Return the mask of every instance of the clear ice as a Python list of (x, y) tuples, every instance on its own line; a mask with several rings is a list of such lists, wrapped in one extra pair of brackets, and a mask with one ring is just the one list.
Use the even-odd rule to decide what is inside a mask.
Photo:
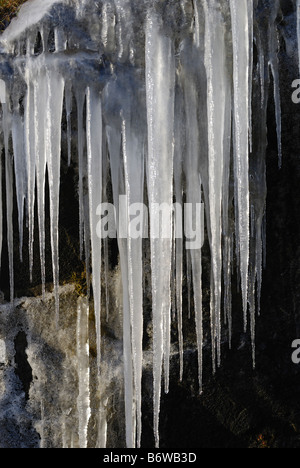
[[(177, 319), (180, 370), (180, 379), (184, 379), (184, 319), (194, 311), (199, 373), (199, 391), (203, 391), (203, 261), (201, 248), (187, 250), (183, 239), (176, 236), (177, 227), (195, 222), (195, 218), (183, 220), (171, 211), (167, 214), (168, 236), (158, 239), (151, 236), (159, 213), (157, 204), (200, 204), (204, 213), (200, 230), (207, 233), (211, 262), (210, 287), (210, 310), (212, 365), (214, 373), (221, 362), (221, 352), (225, 325), (228, 329), (229, 346), (232, 334), (231, 277), (235, 263), (242, 294), (242, 316), (246, 330), (250, 319), (253, 359), (255, 364), (255, 318), (259, 311), (262, 277), (266, 191), (265, 163), (267, 106), (271, 73), (273, 78), (278, 142), (279, 165), (282, 165), (280, 91), (277, 50), (278, 46), (276, 23), (279, 1), (264, 2), (264, 14), (259, 8), (261, 0), (174, 0), (165, 5), (158, 1), (101, 0), (80, 2), (76, 0), (33, 0), (25, 4), (0, 39), (1, 160), (0, 189), (4, 169), (5, 195), (0, 204), (0, 251), (5, 236), (8, 244), (9, 259), (10, 295), (14, 300), (13, 203), (16, 197), (20, 257), (29, 256), (29, 274), (32, 279), (34, 256), (35, 205), (37, 209), (42, 286), (45, 295), (45, 205), (45, 189), (48, 176), (50, 204), (50, 233), (54, 290), (56, 298), (56, 321), (59, 328), (59, 216), (62, 133), (66, 133), (66, 161), (78, 164), (79, 232), (80, 254), (91, 267), (97, 341), (98, 370), (101, 376), (101, 321), (110, 317), (101, 294), (102, 283), (108, 276), (108, 242), (97, 235), (98, 206), (108, 198), (106, 176), (109, 169), (116, 217), (131, 226), (133, 204), (148, 202), (152, 299), (153, 349), (153, 422), (155, 445), (159, 447), (159, 420), (162, 389), (168, 393), (171, 349), (171, 321)], [(123, 286), (123, 338), (126, 432), (126, 447), (141, 447), (142, 420), (143, 325), (144, 240), (123, 235), (118, 226), (117, 235)], [(80, 447), (87, 447), (87, 428), (90, 415), (88, 341), (88, 304), (83, 299), (78, 306), (77, 348), (79, 391), (78, 402)], [(99, 446), (105, 445), (107, 426), (104, 402), (99, 411), (105, 420), (99, 422)], [(181, 296), (186, 278), (188, 292), (188, 308)], [(28, 247), (23, 244), (24, 228), (28, 230)], [(300, 4), (298, 0), (298, 35), (300, 43)], [(66, 113), (66, 129), (62, 127), (62, 112)], [(257, 51), (257, 64), (253, 59), (254, 43)], [(142, 218), (143, 229), (148, 223)]]

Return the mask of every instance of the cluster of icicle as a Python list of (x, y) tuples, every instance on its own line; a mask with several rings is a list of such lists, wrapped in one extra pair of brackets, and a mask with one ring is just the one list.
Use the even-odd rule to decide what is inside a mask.
[[(231, 284), (232, 270), (235, 257), (241, 287), (245, 332), (250, 322), (254, 362), (255, 358), (255, 317), (259, 309), (264, 251), (266, 186), (265, 157), (267, 141), (266, 117), (271, 73), (274, 84), (279, 159), (281, 163), (281, 127), (276, 22), (279, 6), (278, 0), (185, 0), (170, 2), (166, 8), (163, 2), (133, 2), (129, 0), (105, 0), (97, 2), (52, 1), (48, 4), (64, 4), (75, 10), (74, 24), (86, 24), (91, 31), (90, 50), (73, 40), (71, 32), (56, 25), (54, 33), (54, 49), (49, 52), (49, 23), (40, 22), (15, 38), (12, 24), (3, 37), (4, 55), (11, 68), (9, 80), (3, 71), (2, 77), (6, 82), (6, 94), (2, 91), (1, 143), (4, 148), (2, 156), (5, 163), (7, 236), (10, 270), (11, 299), (14, 297), (13, 244), (13, 187), (15, 182), (19, 221), (20, 255), (23, 251), (23, 224), (25, 219), (29, 235), (30, 275), (33, 269), (34, 212), (37, 205), (42, 281), (45, 291), (45, 189), (47, 168), (49, 184), (52, 260), (58, 324), (59, 320), (59, 239), (58, 235), (62, 121), (63, 109), (66, 113), (69, 164), (72, 156), (72, 105), (77, 105), (77, 146), (79, 174), (80, 246), (87, 263), (92, 265), (91, 281), (95, 311), (99, 370), (101, 366), (101, 265), (104, 260), (106, 272), (108, 267), (107, 241), (101, 242), (96, 231), (98, 221), (97, 208), (106, 198), (108, 169), (111, 176), (114, 204), (119, 217), (119, 195), (127, 195), (128, 205), (143, 201), (146, 188), (148, 203), (204, 203), (207, 234), (211, 253), (211, 335), (213, 372), (221, 362), (222, 310), (228, 327), (230, 344), (232, 327)], [(159, 420), (162, 380), (164, 375), (164, 391), (169, 391), (169, 374), (171, 311), (175, 304), (178, 327), (181, 380), (184, 372), (183, 302), (182, 298), (183, 280), (185, 276), (193, 296), (199, 363), (199, 385), (202, 392), (203, 315), (202, 306), (202, 249), (185, 251), (183, 239), (174, 238), (174, 219), (170, 218), (170, 239), (150, 239), (152, 280), (154, 432), (156, 446), (159, 446)], [(118, 237), (123, 286), (124, 362), (126, 429), (126, 447), (140, 447), (142, 428), (141, 421), (143, 349), (143, 240)], [(89, 383), (88, 359), (85, 351), (80, 363), (80, 410), (82, 425), (87, 427), (89, 416), (88, 397), (83, 385)], [(34, 51), (38, 31), (41, 42), (41, 53)], [(85, 13), (92, 3), (99, 9), (94, 15)], [(81, 445), (86, 446), (86, 430), (82, 429)], [(110, 65), (99, 67), (104, 54)], [(0, 217), (0, 244), (2, 244), (2, 211)], [(150, 211), (150, 229), (154, 214)], [(83, 188), (87, 179), (88, 193)]]

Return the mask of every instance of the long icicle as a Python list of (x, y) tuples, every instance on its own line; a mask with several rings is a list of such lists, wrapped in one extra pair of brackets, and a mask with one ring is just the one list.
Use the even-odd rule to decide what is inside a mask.
[(269, 65), (270, 65), (274, 83), (274, 91), (275, 113), (277, 135), (278, 163), (280, 169), (282, 165), (282, 135), (281, 112), (280, 83), (279, 74), (278, 48), (279, 48), (277, 32), (275, 21), (278, 13), (279, 5), (278, 0), (274, 0), (273, 5), (271, 11), (269, 27)]
[(146, 84), (148, 127), (148, 162), (147, 169), (148, 195), (150, 207), (150, 220), (152, 283), (153, 336), (154, 415), (154, 424), (155, 446), (159, 447), (159, 422), (162, 368), (163, 360), (165, 364), (165, 390), (168, 391), (168, 366), (170, 347), (170, 326), (171, 298), (170, 281), (172, 257), (172, 211), (164, 218), (164, 225), (169, 226), (168, 239), (154, 238), (155, 228), (159, 222), (160, 216), (158, 204), (166, 203), (170, 210), (173, 200), (172, 176), (173, 172), (173, 156), (172, 145), (173, 135), (175, 78), (174, 55), (170, 39), (162, 35), (157, 17), (153, 14), (148, 15), (146, 30)]
[[(14, 99), (14, 111), (12, 117), (12, 138), (13, 146), (14, 162), (16, 185), (16, 191), (18, 211), (19, 237), (19, 245), (20, 261), (23, 262), (23, 241), (24, 207), (27, 189), (26, 186), (26, 166), (24, 163), (24, 123), (20, 111), (20, 107), (18, 99)], [(18, 96), (17, 91), (15, 96)]]
[[(132, 341), (132, 356), (134, 376), (134, 392), (136, 407), (137, 447), (140, 448), (141, 440), (141, 432), (142, 382), (142, 365), (143, 351), (142, 347), (143, 337), (143, 310), (142, 259), (142, 234), (137, 238), (132, 237), (129, 223), (129, 228), (127, 244), (128, 256), (128, 278), (129, 298), (131, 325)], [(123, 141), (123, 150), (125, 181), (125, 185), (128, 207), (128, 221), (130, 220), (131, 210), (135, 203), (142, 203), (143, 197), (144, 179), (144, 142), (140, 135), (138, 137), (124, 118), (122, 127)], [(143, 231), (144, 219), (144, 213), (141, 213), (140, 227)]]
[[(190, 70), (190, 62), (197, 63), (197, 72), (201, 72), (201, 60), (199, 50), (189, 41), (185, 41), (182, 45), (181, 55), (182, 69), (182, 74), (181, 78), (183, 85), (184, 104), (185, 112), (186, 144), (185, 157), (183, 163), (183, 167), (186, 183), (186, 203), (191, 209), (187, 214), (185, 211), (185, 231), (188, 225), (188, 232), (192, 232), (194, 224), (197, 218), (195, 213), (197, 204), (201, 206), (201, 212), (204, 212), (202, 201), (202, 179), (204, 184), (208, 177), (207, 172), (207, 168), (202, 167), (201, 161), (205, 150), (202, 150), (199, 143), (203, 134), (198, 122), (198, 112), (200, 107), (205, 122), (206, 110), (206, 96), (205, 99), (205, 106), (201, 99), (204, 97), (199, 94), (204, 91), (197, 88), (197, 78), (192, 67)], [(197, 248), (187, 249), (187, 270), (188, 298), (193, 285), (193, 291), (198, 358), (198, 370), (199, 390), (202, 394), (203, 386), (203, 319), (202, 296), (202, 252), (198, 245)], [(200, 216), (201, 234), (202, 236), (202, 222), (205, 216)], [(189, 50), (192, 50), (193, 56), (189, 56)], [(191, 302), (189, 299), (189, 317)], [(197, 44), (197, 37), (194, 42)], [(204, 141), (203, 142), (203, 148), (205, 148)], [(201, 178), (201, 171), (203, 175)]]
[(46, 154), (47, 120), (46, 109), (44, 103), (47, 102), (47, 77), (45, 72), (42, 69), (37, 78), (36, 77), (34, 106), (35, 110), (35, 127), (36, 131), (35, 135), (36, 155), (36, 176), (38, 207), (38, 216), (39, 234), (40, 254), (41, 272), (42, 284), (42, 295), (45, 296), (45, 284), (46, 280), (45, 267), (45, 190), (46, 168)]
[(205, 62), (207, 74), (207, 101), (208, 123), (208, 142), (209, 196), (210, 217), (211, 235), (211, 252), (212, 274), (213, 281), (212, 288), (212, 293), (214, 297), (212, 315), (213, 313), (213, 320), (216, 325), (215, 334), (212, 338), (213, 347), (216, 339), (217, 345), (217, 358), (218, 364), (220, 367), (221, 353), (221, 305), (222, 283), (222, 204), (224, 177), (224, 142), (225, 120), (227, 82), (225, 40), (224, 36), (225, 32), (224, 25), (221, 14), (218, 10), (216, 2), (214, 1), (205, 4), (206, 25), (205, 40)]
[(247, 327), (248, 284), (250, 228), (249, 223), (250, 210), (249, 195), (249, 95), (249, 65), (250, 61), (249, 54), (249, 9), (248, 0), (230, 0), (231, 17), (232, 21), (233, 53), (233, 72), (234, 94), (234, 159), (236, 200), (235, 200), (237, 217), (236, 224), (238, 249), (240, 265), (241, 284), (243, 300), (244, 324), (245, 331)]
[(49, 146), (47, 156), (47, 162), (49, 177), (50, 207), (50, 232), (51, 240), (52, 260), (53, 278), (55, 299), (56, 319), (56, 323), (58, 326), (59, 316), (59, 228), (58, 224), (59, 220), (59, 202), (60, 180), (61, 146), (61, 125), (64, 94), (64, 78), (55, 70), (47, 70), (48, 88), (48, 111), (47, 116), (48, 120), (49, 142)]
[[(24, 130), (25, 134), (25, 156), (27, 180), (27, 224), (29, 232), (29, 244), (28, 248), (29, 254), (29, 264), (30, 280), (32, 283), (33, 259), (34, 224), (35, 183), (35, 147), (34, 114), (34, 90), (32, 72), (32, 60), (29, 56), (26, 57), (25, 78), (27, 89), (25, 100)], [(48, 121), (47, 123), (47, 129), (48, 127)]]
[(10, 298), (12, 302), (14, 299), (14, 263), (13, 240), (13, 161), (11, 153), (9, 147), (9, 140), (11, 132), (11, 121), (12, 117), (8, 102), (2, 105), (3, 109), (3, 118), (4, 122), (3, 126), (4, 136), (5, 162), (6, 195), (6, 208), (7, 230), (7, 243), (8, 247), (9, 267)]
[(97, 360), (98, 370), (100, 373), (101, 355), (101, 263), (102, 259), (101, 246), (101, 239), (98, 237), (96, 228), (98, 220), (97, 209), (102, 201), (102, 107), (99, 92), (89, 87), (86, 92), (87, 100), (87, 143), (88, 165), (89, 189), (89, 204), (90, 226), (92, 257), (92, 281), (94, 297), (95, 316), (97, 340)]

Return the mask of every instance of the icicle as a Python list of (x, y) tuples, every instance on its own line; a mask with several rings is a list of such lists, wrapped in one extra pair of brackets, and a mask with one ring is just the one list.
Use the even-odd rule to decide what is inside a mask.
[(261, 90), (261, 107), (263, 107), (264, 100), (265, 84), (265, 78), (266, 80), (265, 73), (265, 53), (262, 45), (261, 40), (260, 34), (258, 34), (257, 43), (258, 56), (259, 64), (260, 84)]
[(231, 283), (231, 257), (232, 241), (230, 237), (226, 236), (224, 240), (224, 300), (224, 306), (225, 322), (228, 326), (229, 342), (229, 349), (231, 349), (232, 343), (232, 307), (231, 302), (232, 304)]
[(108, 238), (104, 239), (104, 265), (105, 285), (105, 294), (106, 314), (106, 321), (108, 324), (109, 318), (110, 301), (109, 292), (109, 257), (108, 259), (109, 254), (108, 243)]
[[(104, 271), (105, 293), (106, 320), (107, 324), (109, 320), (110, 299), (109, 290), (109, 247), (108, 236), (103, 240), (104, 254)], [(108, 204), (107, 193), (107, 187), (108, 183), (107, 183), (109, 176), (109, 158), (107, 148), (107, 141), (105, 137), (105, 132), (103, 138), (103, 178), (102, 182), (103, 186), (103, 202)]]
[(59, 314), (59, 228), (58, 224), (59, 218), (59, 202), (60, 180), (61, 143), (61, 126), (64, 92), (64, 79), (57, 71), (48, 69), (47, 71), (48, 89), (48, 101), (47, 114), (49, 135), (47, 157), (47, 162), (49, 177), (50, 207), (50, 229), (52, 256), (52, 263), (54, 288), (56, 308), (56, 321), (58, 326)]
[(29, 263), (30, 279), (32, 283), (33, 257), (34, 226), (34, 213), (35, 191), (35, 153), (34, 108), (34, 87), (32, 81), (32, 65), (31, 58), (27, 56), (26, 60), (25, 77), (27, 88), (27, 94), (25, 100), (25, 114), (24, 118), (25, 120), (24, 124), (25, 130), (25, 155), (27, 179), (27, 223), (29, 231)]
[(172, 247), (172, 259), (171, 274), (171, 278), (170, 282), (171, 286), (171, 320), (174, 322), (176, 319), (176, 223), (175, 218), (176, 214), (174, 211), (172, 221), (173, 231), (172, 240), (173, 238)]
[(215, 336), (212, 336), (213, 347), (216, 338), (217, 348), (218, 365), (220, 365), (221, 353), (221, 305), (222, 283), (222, 201), (223, 192), (225, 156), (224, 152), (225, 118), (231, 117), (226, 114), (226, 96), (230, 88), (228, 82), (226, 66), (225, 60), (226, 58), (224, 30), (224, 25), (221, 14), (217, 9), (218, 8), (214, 0), (208, 4), (205, 4), (206, 25), (205, 42), (205, 61), (207, 73), (207, 87), (208, 137), (209, 153), (208, 157), (209, 179), (209, 199), (211, 234), (211, 246), (212, 276), (213, 280), (212, 291), (214, 294), (213, 309), (211, 312), (213, 316), (212, 320), (215, 325)]
[(25, 154), (24, 153), (24, 124), (21, 116), (19, 103), (15, 101), (14, 104), (14, 112), (12, 118), (12, 135), (14, 159), (14, 163), (16, 183), (19, 229), (19, 250), (21, 263), (23, 260), (23, 233), (24, 211), (24, 205), (26, 197), (26, 181), (27, 177), (26, 172), (26, 166), (24, 163)]
[(91, 236), (90, 225), (89, 202), (89, 195), (85, 193), (83, 200), (84, 215), (83, 219), (84, 225), (84, 240), (85, 262), (86, 275), (87, 293), (87, 297), (91, 296), (90, 295), (91, 281), (90, 269), (91, 255)]
[[(131, 223), (129, 227), (127, 246), (128, 252), (128, 278), (129, 300), (130, 310), (132, 353), (134, 384), (134, 394), (136, 405), (137, 447), (140, 448), (141, 438), (141, 416), (142, 394), (142, 365), (143, 351), (142, 347), (143, 339), (143, 292), (142, 279), (143, 275), (142, 260), (142, 238), (144, 222), (144, 213), (140, 213), (139, 217), (141, 232), (138, 238), (133, 237), (130, 229)], [(144, 142), (141, 136), (136, 134), (124, 118), (122, 125), (125, 185), (128, 207), (127, 206), (128, 220), (130, 223), (130, 218), (131, 210), (136, 203), (142, 203), (143, 199), (144, 180)]]
[(249, 218), (250, 214), (249, 201), (249, 167), (248, 163), (249, 155), (249, 104), (249, 65), (250, 61), (249, 52), (249, 13), (247, 0), (230, 0), (231, 17), (232, 21), (233, 53), (233, 71), (234, 93), (234, 145), (236, 206), (237, 217), (236, 221), (237, 225), (237, 237), (240, 267), (241, 283), (243, 300), (244, 322), (245, 330), (247, 326), (248, 279), (249, 255)]
[[(118, 232), (118, 243), (119, 247), (122, 276), (123, 292), (123, 344), (124, 366), (125, 407), (125, 417), (126, 439), (126, 448), (135, 448), (136, 418), (136, 409), (134, 399), (134, 389), (133, 382), (134, 382), (133, 369), (131, 336), (131, 320), (130, 313), (129, 284), (128, 261), (127, 240), (120, 237)], [(120, 210), (120, 215), (124, 216), (127, 220), (127, 207), (126, 203), (122, 210)]]
[(232, 305), (231, 282), (232, 254), (234, 229), (230, 211), (233, 204), (233, 198), (234, 194), (231, 185), (231, 141), (232, 119), (231, 121), (232, 103), (231, 87), (227, 79), (226, 99), (225, 106), (225, 118), (224, 143), (224, 162), (223, 185), (222, 216), (223, 215), (222, 225), (223, 231), (223, 264), (224, 286), (224, 310), (225, 322), (228, 326), (229, 342), (229, 347), (231, 350), (232, 332)]
[(78, 415), (79, 421), (79, 444), (80, 448), (87, 448), (88, 425), (91, 413), (90, 406), (90, 395), (89, 384), (90, 380), (89, 357), (89, 306), (87, 300), (88, 299), (78, 298), (77, 317), (77, 351), (78, 373), (78, 382), (79, 392), (77, 400)]
[[(175, 301), (177, 314), (178, 330), (179, 354), (180, 367), (179, 374), (180, 382), (183, 378), (183, 328), (182, 305), (183, 273), (183, 238), (179, 236), (176, 238), (177, 229), (183, 228), (182, 217), (178, 219), (175, 211), (175, 228), (174, 241), (176, 242), (175, 249), (176, 291), (175, 289), (176, 296)], [(182, 158), (184, 145), (183, 138), (183, 128), (182, 124), (184, 120), (184, 104), (182, 94), (182, 89), (177, 86), (176, 90), (175, 109), (175, 130), (174, 134), (175, 138), (174, 157), (174, 187), (176, 202), (182, 207), (183, 203), (182, 190)]]
[(70, 166), (71, 162), (71, 137), (72, 139), (71, 131), (72, 131), (71, 127), (71, 123), (72, 103), (72, 91), (71, 84), (67, 82), (65, 90), (65, 105), (66, 109), (67, 125), (67, 134), (68, 154), (68, 166)]
[(24, 32), (29, 30), (35, 26), (44, 16), (48, 14), (52, 6), (60, 0), (43, 0), (43, 4), (38, 0), (32, 0), (29, 4), (27, 3), (23, 4), (20, 8), (18, 15), (13, 21), (13, 27), (7, 28), (4, 32), (2, 36), (2, 41), (8, 45), (8, 46), (13, 44), (13, 41), (17, 40)]
[(188, 306), (188, 319), (191, 319), (191, 300), (192, 280), (192, 271), (191, 262), (190, 253), (188, 250), (186, 253), (186, 268), (187, 286)]
[[(260, 224), (257, 226), (256, 239), (256, 261), (257, 289), (257, 310), (258, 316), (260, 315), (261, 301), (262, 279), (263, 257), (263, 243), (262, 238), (263, 234), (262, 231), (262, 227)], [(264, 221), (260, 220), (261, 224)]]
[(254, 10), (253, 12), (254, 7), (253, 0), (248, 0), (248, 16), (249, 38), (249, 76), (248, 74), (249, 82), (249, 138), (249, 149), (252, 154), (252, 142), (253, 138), (252, 131), (252, 108), (251, 104), (252, 100), (252, 92), (253, 70), (253, 51), (254, 31), (253, 24), (254, 14)]
[(88, 87), (86, 92), (87, 98), (87, 119), (86, 123), (87, 133), (88, 173), (89, 187), (89, 205), (90, 227), (92, 258), (92, 281), (93, 287), (97, 341), (97, 359), (98, 369), (100, 372), (101, 352), (101, 257), (101, 239), (98, 238), (96, 226), (98, 222), (97, 208), (102, 203), (102, 109), (100, 97), (98, 91)]
[[(197, 87), (198, 83), (194, 67), (196, 68), (197, 73), (205, 79), (205, 70), (203, 70), (200, 52), (190, 41), (186, 40), (182, 45), (181, 53), (182, 73), (181, 79), (183, 84), (185, 114), (186, 118), (185, 124), (186, 132), (186, 150), (183, 165), (186, 183), (186, 203), (190, 205), (192, 210), (185, 221), (186, 226), (188, 222), (192, 226), (195, 222), (195, 207), (202, 202), (202, 182), (208, 181), (207, 168), (203, 159), (207, 137), (208, 136), (204, 136), (204, 130), (198, 120), (199, 106), (202, 117), (202, 120), (205, 121), (207, 111), (206, 106), (206, 98), (201, 94), (207, 91)], [(202, 393), (203, 343), (202, 300), (202, 253), (200, 248), (192, 249), (187, 252), (187, 269), (188, 287), (191, 291), (191, 286), (193, 283), (195, 319), (197, 341), (198, 359), (199, 389)], [(208, 188), (206, 185), (204, 191), (208, 193)], [(200, 149), (200, 135), (202, 147)]]
[(83, 188), (83, 162), (84, 140), (83, 112), (84, 107), (85, 97), (85, 92), (80, 88), (76, 90), (77, 114), (77, 122), (78, 144), (78, 156), (79, 178), (79, 230), (80, 252), (80, 258), (83, 259), (83, 252), (84, 230), (84, 211)]
[(171, 299), (170, 284), (172, 245), (172, 212), (168, 213), (170, 217), (168, 224), (170, 226), (169, 239), (154, 239), (154, 228), (160, 217), (159, 211), (155, 210), (155, 204), (167, 203), (171, 208), (173, 193), (172, 181), (173, 167), (173, 153), (172, 149), (174, 110), (174, 89), (175, 81), (174, 58), (171, 40), (161, 34), (157, 16), (149, 14), (146, 29), (146, 84), (148, 127), (148, 162), (147, 171), (148, 193), (150, 208), (151, 261), (152, 271), (153, 348), (154, 348), (153, 363), (154, 389), (154, 423), (155, 445), (159, 447), (159, 420), (161, 389), (162, 363), (164, 358), (166, 383), (165, 391), (168, 391), (168, 365), (170, 346), (170, 319)]
[(3, 125), (4, 137), (5, 159), (5, 168), (6, 190), (6, 207), (7, 217), (6, 215), (7, 223), (7, 243), (8, 247), (9, 267), (10, 293), (10, 300), (13, 301), (14, 299), (14, 265), (13, 242), (13, 163), (12, 156), (9, 149), (9, 139), (11, 132), (11, 119), (12, 119), (8, 103), (2, 104), (3, 112)]
[[(123, 121), (123, 141), (121, 137), (122, 133), (122, 128), (119, 130), (108, 125), (106, 129), (110, 159), (112, 182), (114, 204), (116, 212), (117, 226), (118, 243), (120, 255), (120, 259), (123, 289), (123, 343), (124, 365), (125, 408), (126, 448), (134, 448), (136, 444), (136, 407), (134, 401), (134, 383), (131, 336), (131, 314), (129, 292), (129, 265), (127, 239), (120, 231), (120, 227), (127, 232), (128, 212), (128, 197), (120, 195), (122, 186), (122, 192), (124, 193), (126, 189), (124, 185), (128, 185), (119, 177), (123, 167), (120, 159), (121, 155), (121, 140), (123, 149), (126, 158), (127, 151), (126, 146), (126, 134)], [(110, 88), (106, 94), (108, 99), (112, 90)], [(125, 202), (121, 208), (119, 200), (124, 200)], [(122, 127), (122, 122), (119, 126)], [(117, 90), (113, 89), (117, 93)]]
[(281, 117), (281, 108), (280, 91), (279, 68), (278, 58), (277, 54), (279, 45), (278, 44), (278, 40), (276, 27), (275, 22), (277, 16), (279, 5), (278, 0), (275, 0), (272, 8), (269, 29), (269, 63), (272, 72), (274, 84), (274, 90), (275, 112), (277, 133), (278, 155), (278, 159), (279, 169), (282, 165), (282, 145), (281, 136), (282, 132)]
[(46, 166), (46, 156), (47, 150), (46, 143), (48, 140), (48, 123), (49, 114), (47, 117), (45, 104), (47, 101), (47, 96), (48, 88), (46, 75), (42, 70), (35, 81), (34, 108), (35, 124), (35, 141), (36, 163), (36, 183), (37, 187), (38, 209), (39, 240), (40, 248), (41, 277), (42, 279), (42, 290), (43, 298), (45, 295), (45, 284), (46, 280), (45, 267), (45, 188)]
[[(0, 200), (0, 270), (1, 268), (2, 251), (3, 245), (3, 212), (2, 191), (2, 160), (3, 144), (2, 139), (1, 137), (0, 144), (0, 195), (1, 193)], [(6, 83), (2, 80), (0, 80), (0, 102), (2, 106), (6, 104)], [(4, 128), (5, 122), (3, 121), (4, 117), (2, 114), (2, 118), (0, 130), (4, 133)], [(3, 110), (2, 108), (2, 112), (3, 114)]]
[[(249, 297), (251, 328), (251, 334), (253, 365), (255, 367), (255, 330), (256, 310), (260, 314), (260, 306), (262, 275), (263, 259), (263, 226), (265, 213), (266, 197), (267, 190), (266, 185), (266, 169), (265, 156), (268, 142), (266, 120), (267, 122), (267, 114), (269, 83), (269, 78), (270, 74), (267, 62), (263, 60), (263, 63), (259, 63), (254, 73), (253, 88), (253, 112), (256, 118), (253, 122), (253, 134), (255, 137), (253, 141), (253, 153), (250, 159), (250, 181), (251, 203), (251, 231), (250, 254), (249, 277)], [(268, 55), (269, 41), (258, 32), (258, 55), (261, 57)], [(266, 31), (267, 38), (270, 31)]]
[(55, 44), (55, 52), (60, 52), (65, 50), (66, 48), (66, 41), (64, 33), (60, 28), (56, 27), (54, 30)]
[(0, 79), (0, 103), (2, 104), (6, 104), (6, 84), (4, 80)]

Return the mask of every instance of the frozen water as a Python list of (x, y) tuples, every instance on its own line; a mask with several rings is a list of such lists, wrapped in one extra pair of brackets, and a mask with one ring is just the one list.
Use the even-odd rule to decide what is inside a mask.
[[(107, 173), (110, 177), (116, 220), (122, 219), (122, 227), (131, 225), (133, 204), (148, 202), (151, 274), (153, 338), (153, 420), (155, 443), (159, 447), (159, 421), (162, 384), (165, 392), (169, 392), (169, 368), (171, 337), (171, 310), (177, 319), (180, 369), (180, 379), (184, 379), (184, 343), (183, 322), (185, 310), (182, 294), (186, 280), (188, 292), (188, 316), (194, 311), (199, 373), (199, 390), (203, 389), (203, 276), (202, 259), (203, 232), (207, 233), (211, 256), (211, 275), (210, 313), (213, 371), (221, 364), (221, 348), (223, 327), (228, 326), (230, 346), (232, 333), (231, 275), (235, 252), (241, 288), (245, 331), (250, 320), (253, 357), (255, 363), (255, 322), (260, 300), (265, 240), (266, 171), (265, 166), (267, 108), (270, 74), (273, 78), (279, 165), (282, 161), (280, 92), (277, 50), (278, 46), (276, 24), (279, 2), (263, 2), (266, 9), (261, 12), (254, 0), (207, 0), (158, 2), (118, 0), (30, 0), (22, 7), (18, 16), (1, 36), (0, 72), (1, 136), (0, 144), (5, 176), (6, 223), (3, 223), (3, 199), (0, 204), (0, 251), (2, 247), (3, 225), (6, 225), (9, 256), (10, 296), (14, 297), (13, 202), (17, 202), (20, 258), (28, 254), (30, 277), (33, 271), (35, 211), (37, 207), (42, 286), (45, 297), (45, 206), (46, 174), (48, 170), (50, 205), (50, 233), (54, 290), (56, 299), (56, 324), (59, 330), (59, 222), (61, 146), (62, 131), (66, 134), (68, 164), (78, 164), (79, 231), (80, 257), (85, 259), (88, 273), (91, 262), (96, 331), (97, 362), (100, 373), (102, 352), (101, 325), (103, 316), (109, 322), (108, 290), (106, 285), (106, 313), (102, 314), (103, 302), (102, 293), (103, 282), (108, 280), (109, 242), (98, 237), (99, 206), (108, 196)], [(129, 448), (141, 445), (144, 306), (144, 240), (124, 235), (123, 229), (116, 227), (123, 287), (123, 340), (126, 443)], [(80, 447), (87, 446), (87, 427), (89, 419), (88, 304), (81, 302), (78, 309), (77, 354), (80, 392), (78, 398)], [(163, 239), (153, 236), (163, 204), (170, 207), (175, 200), (180, 207), (184, 203), (201, 206), (200, 211), (185, 211), (183, 219), (171, 209), (163, 213), (167, 228)], [(201, 244), (189, 251), (184, 240), (175, 234), (180, 226), (190, 231), (197, 226)], [(107, 437), (107, 400), (100, 409), (98, 446), (105, 446)], [(25, 219), (29, 245), (23, 246), (23, 231)], [(66, 439), (66, 423), (64, 419), (63, 446), (75, 444)], [(257, 65), (253, 59), (253, 40), (257, 47)], [(298, 34), (300, 39), (300, 6), (298, 1)], [(63, 112), (66, 116), (66, 129), (62, 128)], [(142, 215), (140, 224), (145, 228), (147, 221)]]
[(2, 36), (2, 40), (8, 43), (18, 38), (24, 31), (28, 30), (43, 18), (49, 11), (52, 6), (62, 0), (30, 0), (21, 7), (19, 14), (17, 18), (13, 19), (13, 23), (12, 27), (8, 29), (4, 32)]

